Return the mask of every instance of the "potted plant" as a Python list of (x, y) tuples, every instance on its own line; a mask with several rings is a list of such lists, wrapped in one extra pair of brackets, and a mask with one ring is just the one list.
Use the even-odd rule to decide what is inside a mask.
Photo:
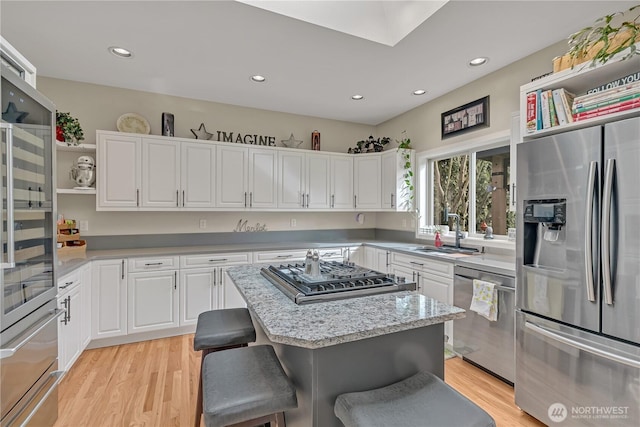
[[(624, 19), (618, 23), (614, 22), (626, 14), (621, 12), (615, 12), (597, 19), (592, 26), (586, 27), (571, 35), (569, 39), (570, 49), (568, 53), (573, 65), (590, 60), (592, 67), (598, 63), (604, 64), (614, 56), (629, 48), (629, 52), (621, 59), (627, 59), (640, 54), (635, 45), (636, 41), (640, 41), (640, 31), (639, 14), (630, 20)], [(640, 7), (640, 4), (630, 8), (628, 13), (633, 15), (633, 11)]]
[(404, 209), (409, 212), (418, 212), (414, 205), (415, 190), (413, 166), (411, 160), (411, 140), (407, 137), (406, 130), (402, 132), (403, 137), (399, 140), (395, 140), (398, 145), (398, 151), (400, 152), (402, 159), (402, 163), (404, 171), (403, 175), (402, 198), (404, 201)]
[(60, 141), (65, 142), (69, 145), (78, 145), (84, 138), (83, 131), (79, 123), (78, 119), (73, 117), (70, 113), (58, 112), (57, 110), (56, 115), (56, 139)]

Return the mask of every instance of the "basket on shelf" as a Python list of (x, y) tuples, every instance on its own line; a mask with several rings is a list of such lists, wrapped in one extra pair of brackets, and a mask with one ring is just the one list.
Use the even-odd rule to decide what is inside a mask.
[(75, 221), (57, 224), (57, 231), (58, 255), (84, 254), (86, 250), (86, 241), (79, 238), (81, 237)]

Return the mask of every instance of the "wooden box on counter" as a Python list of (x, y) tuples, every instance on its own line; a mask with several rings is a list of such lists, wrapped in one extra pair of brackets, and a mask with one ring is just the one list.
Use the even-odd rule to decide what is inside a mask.
[(59, 256), (75, 254), (84, 254), (86, 250), (86, 241), (79, 238), (81, 237), (75, 221), (72, 223), (57, 224), (57, 243), (63, 245), (57, 249)]

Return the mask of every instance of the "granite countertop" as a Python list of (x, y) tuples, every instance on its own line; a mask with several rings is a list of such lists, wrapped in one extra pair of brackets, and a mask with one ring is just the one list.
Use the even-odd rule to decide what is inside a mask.
[(420, 294), (407, 291), (302, 305), (297, 305), (260, 274), (261, 265), (254, 265), (230, 267), (227, 272), (246, 301), (249, 309), (272, 342), (312, 349), (320, 348), (426, 326), (464, 317), (465, 310), (445, 304)]

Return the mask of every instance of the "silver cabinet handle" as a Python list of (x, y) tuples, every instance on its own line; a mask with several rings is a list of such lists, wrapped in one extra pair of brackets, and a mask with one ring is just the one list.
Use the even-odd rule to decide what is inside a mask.
[(357, 208), (357, 195), (354, 195), (354, 208)]
[(122, 272), (121, 279), (124, 280), (125, 276), (125, 261), (123, 258), (122, 263)]
[(174, 290), (177, 290), (177, 271), (174, 271)]
[(592, 252), (593, 244), (592, 227), (593, 221), (594, 195), (597, 172), (597, 162), (595, 161), (590, 162), (588, 174), (586, 206), (585, 217), (585, 246), (584, 250), (585, 256), (585, 267), (586, 283), (587, 297), (589, 301), (595, 302), (595, 291), (593, 267), (593, 257)]
[(179, 190), (176, 190), (176, 207), (179, 207)]
[(244, 206), (246, 209), (247, 205), (247, 192), (244, 192)]
[(423, 263), (419, 263), (412, 261), (409, 262), (412, 264), (417, 265), (423, 267), (424, 265)]
[(64, 325), (67, 325), (70, 319), (68, 314), (69, 306), (69, 297), (66, 297), (62, 302), (63, 306), (64, 304), (64, 309), (65, 315), (61, 321)]
[[(13, 162), (13, 125), (9, 123), (0, 123), (0, 128), (5, 130), (7, 144), (6, 153), (6, 196), (7, 204), (6, 208), (7, 234), (7, 262), (0, 262), (2, 268), (15, 268), (15, 237), (14, 214), (14, 185)], [(3, 202), (0, 199), (0, 204)]]
[(391, 208), (392, 208), (396, 207), (394, 205), (394, 195), (395, 194), (391, 193)]
[(289, 258), (293, 256), (290, 254), (288, 255), (280, 255), (276, 256), (276, 258), (281, 259), (285, 258)]
[(63, 380), (65, 371), (54, 371), (50, 373), (50, 377), (56, 379), (51, 386), (36, 405), (33, 408), (30, 414), (26, 417), (21, 425), (25, 426), (29, 424), (31, 420), (45, 403), (51, 395), (57, 388), (62, 380)]
[(250, 192), (249, 195), (249, 206), (251, 209), (252, 205), (252, 192)]
[(185, 190), (183, 190), (182, 193), (182, 206), (185, 207)]
[(416, 285), (417, 290), (419, 291), (421, 290), (420, 279), (420, 273), (418, 272), (417, 271), (416, 276), (417, 276)]
[(71, 321), (71, 297), (70, 295), (66, 298), (68, 299), (67, 310), (67, 320), (70, 321)]
[(611, 213), (614, 172), (615, 170), (615, 159), (608, 159), (606, 162), (604, 185), (602, 196), (601, 250), (602, 264), (603, 287), (604, 299), (607, 305), (613, 305), (613, 297), (612, 286), (610, 252), (611, 226)]
[(525, 328), (538, 334), (557, 341), (580, 350), (620, 363), (627, 365), (636, 369), (640, 369), (640, 360), (636, 360), (626, 357), (611, 353), (575, 340), (565, 336), (562, 334), (549, 330), (548, 329), (534, 324), (527, 321), (525, 324)]
[(223, 262), (229, 260), (226, 258), (222, 258), (220, 259), (210, 259), (207, 261), (212, 262)]
[(45, 328), (62, 314), (66, 313), (66, 310), (62, 310), (57, 308), (51, 311), (50, 317), (41, 324), (36, 330), (29, 334), (19, 343), (15, 347), (9, 348), (4, 348), (0, 349), (0, 359), (3, 359), (11, 357), (21, 348), (30, 341)]
[(139, 198), (139, 191), (140, 193), (139, 189), (136, 189), (136, 206), (140, 207)]
[(164, 264), (163, 262), (156, 262), (154, 263), (146, 263), (143, 265), (148, 266), (160, 266)]
[(389, 267), (390, 263), (389, 261), (390, 253), (389, 251), (386, 251), (386, 267)]
[(515, 207), (516, 201), (515, 193), (516, 191), (516, 184), (514, 183), (512, 183), (511, 200), (511, 205)]
[(60, 289), (65, 289), (71, 285), (75, 283), (72, 281), (70, 282), (64, 282), (66, 283), (62, 286), (57, 287)]
[(335, 206), (335, 195), (332, 195), (331, 198), (331, 207), (334, 208)]
[(216, 267), (213, 271), (213, 281), (214, 287), (217, 283), (217, 279), (216, 275), (217, 277), (216, 271), (217, 273), (217, 269)]

